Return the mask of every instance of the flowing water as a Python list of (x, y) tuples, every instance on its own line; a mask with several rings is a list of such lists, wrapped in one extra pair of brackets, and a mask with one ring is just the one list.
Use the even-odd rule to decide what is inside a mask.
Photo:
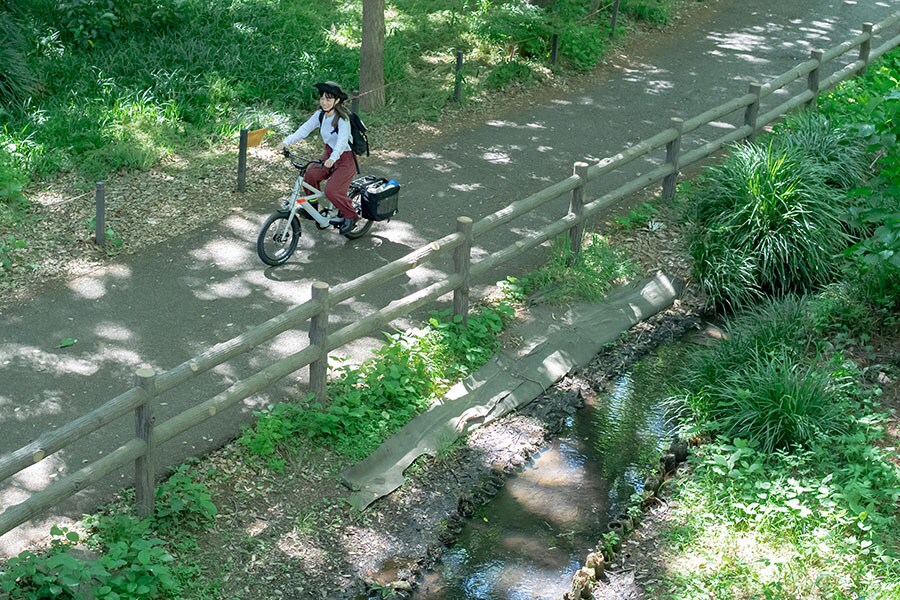
[(641, 491), (646, 470), (655, 464), (669, 439), (658, 374), (663, 363), (658, 356), (650, 356), (637, 365), (633, 372), (619, 377), (608, 393), (601, 394), (572, 418), (563, 434), (520, 472), (508, 478), (501, 492), (488, 504), (481, 507), (463, 529), (455, 545), (444, 552), (443, 559), (421, 582), (412, 598), (419, 600), (559, 599), (570, 589), (572, 576), (602, 535), (605, 525), (628, 506), (631, 495)]

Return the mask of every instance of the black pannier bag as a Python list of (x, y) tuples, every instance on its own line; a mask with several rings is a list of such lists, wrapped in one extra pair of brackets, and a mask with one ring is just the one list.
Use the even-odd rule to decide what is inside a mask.
[(354, 180), (353, 185), (360, 190), (361, 195), (362, 217), (374, 221), (388, 220), (397, 214), (400, 186), (395, 181), (373, 176), (365, 176)]

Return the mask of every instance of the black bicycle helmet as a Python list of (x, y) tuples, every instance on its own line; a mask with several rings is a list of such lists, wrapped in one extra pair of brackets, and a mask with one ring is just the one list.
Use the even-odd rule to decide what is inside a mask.
[(326, 93), (340, 100), (345, 101), (349, 98), (347, 95), (336, 82), (331, 81), (315, 83), (314, 87), (319, 91), (320, 95)]

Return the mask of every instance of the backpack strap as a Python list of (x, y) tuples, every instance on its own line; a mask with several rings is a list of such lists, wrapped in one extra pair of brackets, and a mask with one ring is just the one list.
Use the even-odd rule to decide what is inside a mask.
[[(324, 111), (320, 109), (319, 112), (319, 123), (320, 129), (325, 117), (325, 115)], [(339, 128), (335, 127), (332, 133), (337, 133)]]
[[(353, 157), (354, 163), (356, 168), (356, 172), (358, 175), (362, 173), (361, 172), (356, 156), (355, 152), (354, 152), (351, 147), (350, 151)], [(319, 124), (321, 128), (325, 116), (325, 112), (320, 109), (319, 114)], [(332, 133), (336, 133), (338, 130), (336, 127)], [(367, 154), (368, 156), (368, 149)]]

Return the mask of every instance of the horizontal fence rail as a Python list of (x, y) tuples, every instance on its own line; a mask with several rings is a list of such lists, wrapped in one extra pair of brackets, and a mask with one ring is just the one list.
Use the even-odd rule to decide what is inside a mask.
[[(116, 471), (134, 463), (136, 499), (139, 513), (146, 516), (152, 510), (156, 447), (193, 428), (304, 367), (310, 368), (310, 390), (323, 397), (329, 352), (382, 329), (391, 322), (452, 292), (454, 296), (454, 313), (464, 318), (468, 310), (468, 283), (561, 234), (581, 233), (585, 222), (606, 207), (648, 187), (663, 183), (664, 198), (671, 197), (680, 169), (710, 157), (734, 142), (752, 139), (763, 128), (798, 107), (813, 106), (818, 95), (866, 69), (869, 64), (900, 44), (900, 33), (872, 48), (873, 38), (899, 25), (900, 11), (880, 23), (863, 25), (863, 32), (829, 50), (811, 52), (811, 58), (766, 83), (751, 83), (749, 92), (686, 120), (673, 119), (673, 126), (595, 164), (576, 163), (573, 175), (474, 222), (466, 217), (458, 218), (458, 229), (352, 281), (331, 287), (319, 281), (313, 284), (313, 298), (158, 375), (145, 368), (137, 370), (134, 387), (57, 430), (45, 433), (21, 448), (0, 457), (0, 483), (131, 412), (135, 415), (136, 436), (104, 457), (51, 484), (0, 514), (0, 536)], [(273, 363), (206, 400), (154, 426), (151, 412), (157, 396), (254, 349), (287, 331), (302, 327), (309, 322), (310, 345)], [(389, 283), (413, 269), (451, 254), (455, 271), (334, 332), (327, 331), (332, 307)], [(569, 211), (546, 226), (476, 262), (471, 259), (472, 243), (511, 221), (527, 215), (567, 194), (572, 194)], [(585, 199), (584, 184), (665, 149), (665, 162), (591, 201)], [(692, 149), (681, 152), (684, 137), (742, 110), (745, 123)], [(805, 77), (808, 87), (760, 114), (760, 102)], [(822, 68), (856, 50), (859, 57), (837, 67), (828, 77), (821, 77)], [(580, 240), (573, 240), (573, 249), (580, 248)]]

